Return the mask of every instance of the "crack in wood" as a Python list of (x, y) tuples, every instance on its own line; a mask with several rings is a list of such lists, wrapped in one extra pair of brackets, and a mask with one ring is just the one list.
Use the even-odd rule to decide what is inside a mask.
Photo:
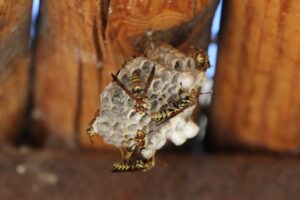
[(96, 53), (97, 63), (100, 63), (102, 60), (102, 55), (101, 50), (99, 37), (99, 33), (97, 25), (97, 18), (95, 17), (93, 21), (93, 41)]
[(108, 16), (109, 10), (110, 0), (101, 0), (100, 3), (100, 16), (102, 27), (102, 34), (105, 41), (105, 34), (107, 26)]
[[(145, 47), (144, 46), (146, 40), (160, 41), (176, 46), (180, 48), (190, 45), (187, 44), (192, 44), (190, 40), (196, 37), (196, 32), (197, 34), (201, 33), (201, 30), (207, 30), (203, 27), (207, 26), (207, 23), (211, 23), (211, 19), (213, 18), (214, 12), (219, 4), (219, 0), (212, 0), (205, 10), (196, 14), (195, 14), (194, 18), (188, 21), (182, 23), (174, 27), (170, 28), (166, 30), (154, 30), (149, 38), (146, 33), (137, 36), (131, 37), (132, 44), (141, 52)], [(203, 48), (205, 47), (200, 47)]]
[(80, 130), (80, 125), (82, 113), (82, 108), (83, 90), (82, 84), (83, 82), (83, 65), (80, 53), (79, 54), (78, 70), (77, 83), (78, 83), (77, 88), (76, 105), (75, 109), (74, 128), (74, 137), (73, 142), (75, 142), (71, 145), (77, 146), (79, 144)]

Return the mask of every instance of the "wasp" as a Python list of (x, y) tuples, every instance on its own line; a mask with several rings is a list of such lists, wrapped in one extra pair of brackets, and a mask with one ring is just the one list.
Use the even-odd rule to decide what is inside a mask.
[(190, 93), (184, 97), (181, 97), (182, 90), (180, 88), (179, 94), (179, 98), (178, 100), (171, 103), (171, 106), (170, 106), (163, 110), (158, 112), (152, 113), (151, 112), (151, 117), (154, 121), (159, 122), (159, 125), (174, 117), (185, 110), (186, 109), (196, 104), (198, 99), (199, 95), (211, 93), (212, 92), (201, 93), (196, 90), (197, 89), (192, 89)]
[(133, 162), (126, 162), (124, 161), (119, 163), (115, 163), (113, 164), (114, 170), (113, 168), (112, 172), (121, 172), (138, 171), (146, 171), (155, 166), (155, 161), (153, 157), (148, 160), (146, 159), (137, 159)]
[[(130, 145), (127, 149), (126, 154), (123, 158), (123, 162), (116, 163), (112, 166), (115, 168), (111, 171), (116, 172), (137, 171), (146, 171), (155, 166), (155, 159), (153, 155), (150, 159), (146, 159), (141, 156), (141, 152), (145, 147), (146, 142), (145, 141), (146, 135), (152, 132), (153, 131), (148, 131), (150, 132), (146, 133), (146, 127), (142, 127), (144, 128), (142, 130), (138, 129), (135, 137), (128, 140), (126, 141), (128, 142), (132, 140), (134, 141), (132, 145)], [(122, 154), (123, 156), (123, 153), (121, 150)]]
[(205, 71), (211, 66), (209, 60), (209, 58), (207, 52), (202, 49), (197, 49), (194, 47), (192, 47), (191, 46), (189, 56), (190, 54), (193, 58), (196, 66), (196, 69), (199, 69), (201, 71)]
[(135, 100), (135, 104), (134, 109), (136, 110), (132, 113), (131, 113), (130, 117), (137, 113), (141, 114), (145, 113), (148, 109), (148, 106), (144, 100), (145, 97), (147, 93), (149, 87), (153, 79), (155, 71), (155, 66), (154, 66), (151, 71), (145, 84), (140, 79), (140, 72), (137, 70), (134, 71), (131, 76), (131, 81), (132, 87), (131, 91), (117, 78), (118, 72), (117, 75), (111, 74), (113, 79), (119, 87), (121, 87), (128, 95), (131, 99)]
[(202, 70), (200, 71), (205, 71), (211, 66), (209, 60), (207, 52), (202, 49), (199, 50), (194, 53), (194, 59), (196, 67), (196, 68)]

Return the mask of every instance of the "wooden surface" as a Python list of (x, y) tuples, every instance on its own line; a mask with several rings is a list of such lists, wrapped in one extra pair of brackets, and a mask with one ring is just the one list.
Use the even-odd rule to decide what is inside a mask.
[[(92, 146), (85, 131), (96, 110), (99, 106), (99, 93), (111, 80), (110, 74), (118, 70), (125, 58), (137, 54), (135, 46), (143, 40), (145, 32), (152, 33), (154, 39), (159, 39), (174, 44), (182, 49), (186, 48), (190, 45), (206, 47), (208, 43), (211, 20), (213, 13), (218, 1), (214, 0), (164, 1), (159, 0), (149, 1), (128, 0), (76, 1), (67, 1), (43, 0), (42, 5), (35, 64), (36, 76), (33, 117), (35, 122), (35, 134), (42, 134), (51, 136), (53, 143), (57, 144), (59, 140), (66, 146), (73, 147), (80, 143), (84, 146)], [(95, 144), (103, 147), (103, 143), (98, 139)]]
[(22, 128), (24, 128), (25, 116), (27, 105), (29, 70), (30, 61), (29, 44), (29, 32), (31, 12), (31, 8), (32, 0), (0, 0), (0, 142), (8, 139), (11, 143), (16, 139), (17, 135), (21, 134)]
[(215, 147), (221, 147), (257, 149), (269, 149), (282, 152), (288, 151), (299, 152), (300, 148), (300, 89), (299, 85), (300, 75), (300, 28), (299, 24), (300, 18), (300, 5), (297, 0), (261, 1), (244, 0), (246, 1), (225, 1), (221, 28), (220, 51), (212, 106), (211, 119), (212, 140)]
[(88, 200), (107, 199), (122, 200), (126, 199), (137, 200), (156, 200), (163, 200), (167, 199), (178, 200), (188, 199), (193, 200), (218, 200), (298, 200), (300, 188), (300, 159), (295, 157), (285, 157), (266, 155), (198, 155), (185, 153), (169, 154), (160, 152), (157, 157), (161, 162), (168, 163), (166, 167), (158, 166), (147, 172), (118, 173), (114, 174), (110, 172), (112, 163), (120, 158), (118, 152), (113, 153), (105, 152), (83, 152), (79, 153), (62, 151), (31, 151), (24, 148), (17, 152), (0, 152), (0, 195), (2, 199), (13, 200), (61, 200), (65, 199), (80, 200), (84, 199)]

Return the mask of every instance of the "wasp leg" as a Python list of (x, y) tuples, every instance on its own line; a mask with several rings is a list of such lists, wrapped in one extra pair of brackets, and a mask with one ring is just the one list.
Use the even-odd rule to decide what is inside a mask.
[(151, 83), (153, 79), (155, 71), (155, 66), (154, 66), (151, 71), (148, 77), (148, 79), (144, 89), (144, 94), (145, 96)]
[(94, 146), (94, 140), (93, 142), (92, 137), (96, 136), (96, 132), (95, 132), (93, 127), (91, 127), (93, 126), (89, 127), (86, 131), (89, 136), (91, 142)]
[(123, 148), (118, 148), (120, 151), (122, 159), (122, 160), (126, 159), (124, 157), (124, 153), (122, 149)]
[(112, 74), (111, 75), (113, 79), (113, 81), (115, 81), (117, 85), (123, 89), (129, 96), (130, 98), (134, 99), (134, 97), (131, 91), (129, 90), (128, 89), (117, 77), (116, 75)]
[(116, 172), (125, 172), (130, 171), (131, 166), (126, 163), (122, 162), (118, 162), (120, 163), (115, 163), (114, 162), (112, 171), (113, 173)]

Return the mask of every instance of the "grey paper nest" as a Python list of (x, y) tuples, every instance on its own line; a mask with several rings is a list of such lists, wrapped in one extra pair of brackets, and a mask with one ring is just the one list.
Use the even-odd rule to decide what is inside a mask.
[(117, 77), (131, 91), (131, 75), (133, 71), (139, 70), (141, 80), (146, 82), (150, 72), (155, 65), (155, 74), (146, 95), (145, 101), (148, 105), (148, 111), (142, 115), (137, 113), (132, 117), (129, 116), (134, 110), (134, 101), (115, 82), (111, 82), (105, 89), (100, 97), (100, 106), (99, 114), (92, 124), (94, 132), (102, 136), (105, 142), (115, 145), (117, 147), (129, 147), (135, 140), (127, 140), (131, 138), (134, 139), (138, 129), (142, 130), (143, 128), (150, 132), (145, 139), (146, 144), (141, 153), (143, 157), (147, 159), (153, 156), (154, 152), (163, 147), (167, 139), (171, 140), (176, 145), (181, 145), (189, 138), (193, 137), (199, 132), (199, 126), (190, 119), (195, 106), (191, 107), (159, 126), (151, 118), (150, 114), (161, 110), (167, 107), (173, 101), (179, 98), (179, 93), (180, 87), (183, 93), (189, 93), (192, 88), (199, 89), (203, 83), (205, 75), (203, 71), (196, 70), (194, 61), (192, 57), (188, 57), (176, 49), (168, 45), (159, 43), (151, 43), (145, 50), (145, 57), (138, 57), (130, 60), (124, 64)]

